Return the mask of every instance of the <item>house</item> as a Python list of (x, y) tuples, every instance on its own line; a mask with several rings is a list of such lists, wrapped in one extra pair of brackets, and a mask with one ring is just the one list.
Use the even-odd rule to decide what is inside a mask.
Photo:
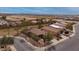
[(8, 22), (4, 20), (0, 19), (0, 25), (8, 24)]
[(8, 25), (13, 27), (18, 25), (14, 22), (10, 21), (9, 23), (10, 24)]
[(67, 31), (68, 32), (66, 28), (66, 23), (55, 23), (53, 24), (52, 24), (48, 26), (42, 27), (42, 30), (50, 32), (52, 32), (53, 36), (55, 37), (59, 37), (61, 33), (62, 35), (64, 32), (64, 35)]
[(39, 40), (37, 41), (36, 41), (32, 39), (31, 38), (32, 37), (29, 37), (30, 39), (29, 42), (34, 45), (40, 47), (42, 47), (46, 45), (46, 44), (42, 38), (41, 37), (41, 36), (46, 34), (47, 33), (43, 30), (35, 28), (31, 28), (33, 29), (29, 29), (29, 30), (24, 32), (25, 35), (29, 35), (27, 34), (32, 33), (35, 35), (37, 35), (35, 36), (40, 38), (36, 40)]
[(0, 26), (7, 27), (5, 26), (9, 26), (9, 24), (6, 20), (0, 19)]
[(54, 23), (56, 24), (52, 24), (48, 26), (43, 27), (42, 30), (50, 32), (52, 32), (54, 36), (58, 36), (58, 35), (62, 34), (62, 33), (65, 28), (65, 26), (59, 23)]
[(42, 30), (49, 32), (51, 32), (52, 33), (54, 37), (59, 37), (60, 34), (62, 34), (63, 30), (64, 29), (58, 28), (47, 26), (44, 27), (42, 27)]
[(12, 21), (8, 20), (9, 26), (16, 27), (14, 26), (18, 26), (22, 23), (19, 21)]
[(35, 21), (30, 21), (35, 24), (38, 22), (34, 20)]

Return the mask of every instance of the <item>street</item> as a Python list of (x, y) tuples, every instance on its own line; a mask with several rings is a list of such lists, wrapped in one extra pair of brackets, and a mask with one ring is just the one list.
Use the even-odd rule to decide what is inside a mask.
[(17, 51), (32, 51), (34, 50), (30, 47), (28, 45), (25, 41), (21, 42), (22, 39), (18, 39), (20, 38), (16, 39), (18, 38), (14, 39), (14, 45)]

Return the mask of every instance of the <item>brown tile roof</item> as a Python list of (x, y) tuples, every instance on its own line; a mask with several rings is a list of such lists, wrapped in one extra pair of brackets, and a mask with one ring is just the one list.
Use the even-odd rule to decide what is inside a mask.
[(34, 28), (29, 31), (30, 32), (31, 32), (37, 35), (41, 35), (46, 33), (46, 32), (40, 29)]
[(60, 29), (48, 26), (46, 26), (42, 28), (43, 30), (53, 32), (54, 34), (61, 33), (59, 32), (63, 29)]

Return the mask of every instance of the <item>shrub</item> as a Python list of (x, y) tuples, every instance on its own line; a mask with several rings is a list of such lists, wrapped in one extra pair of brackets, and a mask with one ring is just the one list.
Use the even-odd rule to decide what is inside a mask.
[(0, 44), (2, 45), (13, 44), (14, 44), (14, 40), (13, 39), (15, 38), (11, 37), (7, 37), (5, 36), (1, 39)]

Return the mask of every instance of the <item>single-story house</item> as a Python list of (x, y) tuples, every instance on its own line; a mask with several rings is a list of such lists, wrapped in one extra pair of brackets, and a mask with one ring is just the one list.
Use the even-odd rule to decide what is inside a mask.
[(0, 19), (0, 25), (8, 24), (8, 22), (4, 20)]
[(51, 32), (52, 33), (54, 37), (59, 37), (60, 33), (61, 35), (64, 29), (51, 27), (49, 26), (44, 26), (46, 27), (42, 27), (42, 30), (49, 32)]
[(61, 34), (65, 32), (67, 29), (64, 27), (66, 27), (66, 23), (56, 23), (52, 24), (48, 26), (42, 27), (42, 30), (50, 32), (52, 32), (52, 34), (56, 37), (57, 37)]
[[(43, 30), (35, 28), (31, 28), (33, 29), (29, 29), (29, 30), (24, 32), (24, 34), (28, 35), (25, 33), (29, 33), (27, 34), (32, 33), (39, 37), (46, 34), (47, 33)], [(42, 38), (41, 38), (37, 41), (33, 40), (30, 38), (29, 42), (30, 42), (34, 45), (40, 47), (42, 47), (46, 45), (46, 44)]]

